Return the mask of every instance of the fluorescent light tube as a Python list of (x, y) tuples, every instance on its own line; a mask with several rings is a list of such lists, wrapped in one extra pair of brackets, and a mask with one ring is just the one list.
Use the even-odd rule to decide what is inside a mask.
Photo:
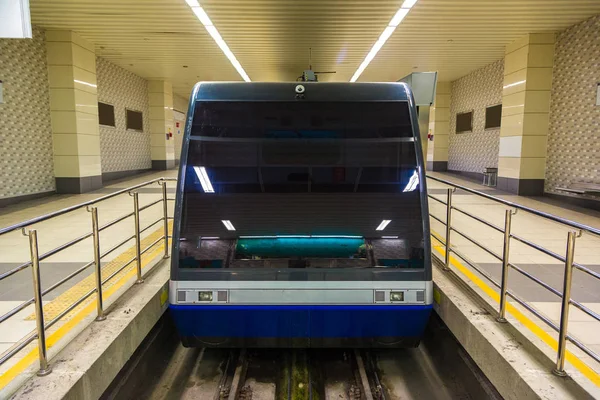
[(405, 0), (402, 5), (401, 8), (405, 9), (409, 9), (413, 7), (416, 3), (419, 0)]
[(196, 7), (191, 7), (193, 12), (204, 26), (213, 26), (212, 22), (202, 7), (198, 6), (194, 6)]
[(216, 43), (245, 82), (250, 82), (251, 80), (235, 56), (221, 36), (206, 12), (200, 5), (197, 0), (185, 0), (199, 20)]
[(359, 66), (351, 78), (349, 82), (356, 82), (357, 80), (377, 54), (392, 34), (396, 28), (402, 21), (417, 1), (418, 0), (406, 0), (398, 10), (390, 21), (388, 25), (382, 33), (365, 58)]
[(384, 230), (391, 221), (392, 220), (383, 220), (376, 229), (376, 230), (380, 231)]
[(214, 189), (207, 174), (205, 167), (202, 167), (194, 166), (194, 170), (200, 181), (202, 187), (205, 193), (214, 193)]
[(410, 10), (406, 8), (400, 8), (390, 22), (388, 26), (393, 27), (397, 27), (404, 18), (408, 13)]
[(398, 236), (383, 236), (380, 238), (385, 239), (398, 239)]
[(222, 222), (227, 229), (227, 230), (231, 231), (235, 231), (236, 230), (231, 221), (227, 220), (222, 220)]

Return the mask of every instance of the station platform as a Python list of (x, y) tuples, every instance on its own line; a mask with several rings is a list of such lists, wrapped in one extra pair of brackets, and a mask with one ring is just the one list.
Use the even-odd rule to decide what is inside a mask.
[[(436, 309), (442, 317), (459, 319), (456, 313), (467, 303), (464, 319), (458, 327), (450, 321), (444, 321), (461, 344), (477, 363), (490, 356), (476, 349), (487, 335), (473, 336), (473, 329), (489, 329), (488, 333), (498, 337), (499, 357), (513, 358), (505, 367), (518, 374), (520, 370), (514, 364), (520, 360), (529, 369), (522, 381), (535, 394), (535, 379), (542, 395), (544, 384), (555, 384), (558, 388), (550, 398), (568, 398), (570, 393), (600, 395), (599, 364), (592, 358), (569, 343), (566, 370), (578, 388), (551, 374), (552, 360), (556, 353), (557, 333), (525, 308), (511, 301), (506, 317), (511, 324), (496, 324), (493, 310), (497, 309), (497, 290), (488, 280), (501, 281), (502, 262), (453, 231), (451, 241), (453, 248), (465, 255), (466, 261), (455, 255), (451, 259), (451, 271), (462, 283), (449, 279), (439, 265), (433, 274), (437, 292)], [(135, 263), (125, 266), (135, 252), (132, 240), (120, 245), (121, 241), (133, 235), (134, 227), (132, 217), (111, 226), (110, 234), (101, 236), (102, 252), (114, 250), (103, 259), (103, 276), (112, 276), (103, 287), (109, 319), (102, 323), (119, 325), (102, 336), (102, 325), (95, 324), (96, 306), (93, 296), (65, 314), (67, 307), (95, 287), (92, 267), (44, 296), (44, 314), (47, 320), (56, 320), (55, 325), (47, 332), (50, 363), (60, 360), (65, 363), (80, 350), (73, 348), (103, 337), (106, 350), (136, 317), (125, 315), (128, 308), (144, 318), (144, 329), (135, 331), (135, 340), (128, 341), (127, 350), (132, 354), (164, 312), (166, 299), (165, 285), (168, 280), (168, 262), (163, 261), (164, 243), (160, 238), (164, 231), (161, 224), (151, 225), (163, 216), (162, 187), (155, 182), (137, 189), (141, 205), (159, 202), (140, 213), (140, 226), (150, 226), (142, 236), (141, 248), (147, 249), (140, 264), (144, 274), (151, 271), (147, 286), (141, 285), (128, 291), (136, 282)], [(176, 178), (175, 170), (139, 176), (114, 183), (98, 191), (82, 195), (54, 196), (4, 208), (0, 220), (3, 227), (122, 191), (127, 188), (160, 178)], [(449, 174), (431, 173), (428, 185), (429, 195), (445, 201), (449, 185), (435, 180), (439, 179), (563, 218), (596, 228), (600, 228), (600, 215), (589, 210), (566, 207), (540, 199), (515, 196)], [(34, 225), (38, 232), (40, 255), (90, 232), (90, 213), (83, 208)], [(519, 211), (512, 218), (512, 232), (558, 254), (565, 254), (568, 227)], [(36, 345), (34, 340), (0, 366), (0, 394), (14, 392), (26, 381), (29, 389), (51, 381), (49, 377), (30, 378), (39, 369)], [(510, 261), (558, 291), (562, 291), (564, 263), (514, 240), (511, 244)], [(93, 259), (92, 240), (88, 238), (42, 261), (42, 290), (49, 288)], [(549, 320), (559, 325), (561, 301), (554, 294), (511, 270), (508, 288)], [(0, 323), (0, 354), (4, 356), (37, 327), (32, 304)], [(452, 194), (453, 205), (498, 226), (503, 226), (506, 206), (459, 189)], [(0, 315), (4, 315), (32, 297), (33, 291), (30, 268), (0, 282)], [(452, 225), (495, 253), (502, 254), (502, 234), (458, 212), (453, 212)], [(0, 274), (5, 274), (29, 259), (28, 240), (19, 230), (0, 237), (0, 249), (3, 253)], [(599, 322), (572, 306), (568, 332), (594, 352), (600, 354)], [(572, 298), (600, 314), (600, 283), (574, 272)], [(98, 204), (100, 225), (116, 220), (132, 210), (132, 197), (125, 192)], [(577, 239), (575, 261), (600, 274), (600, 262), (597, 251), (600, 239), (585, 234)], [(444, 220), (446, 211), (445, 205), (429, 200), (430, 214)], [(432, 217), (431, 224), (433, 235), (445, 241), (445, 227)], [(434, 238), (433, 246), (438, 265), (444, 258), (444, 244)], [(492, 375), (494, 370), (507, 371), (491, 364), (481, 370)], [(166, 189), (170, 198), (174, 196), (175, 182), (169, 181)], [(69, 375), (75, 381), (85, 375), (87, 370), (79, 368), (77, 376)], [(490, 377), (494, 385), (508, 388), (511, 382), (499, 382)], [(70, 368), (60, 365), (54, 372), (64, 373)], [(481, 304), (472, 301), (473, 293), (483, 299)], [(167, 202), (168, 212), (172, 216), (173, 201)], [(513, 398), (510, 393), (499, 390), (504, 398)], [(103, 393), (101, 385), (92, 393)], [(105, 353), (95, 347), (98, 357)], [(468, 262), (474, 263), (479, 269), (472, 269)]]

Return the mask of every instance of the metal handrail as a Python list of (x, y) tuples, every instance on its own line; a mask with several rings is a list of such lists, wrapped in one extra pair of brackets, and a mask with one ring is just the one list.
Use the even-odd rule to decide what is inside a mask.
[(177, 178), (158, 178), (124, 189), (112, 193), (95, 199), (72, 206), (50, 213), (37, 217), (15, 224), (0, 229), (0, 236), (7, 233), (19, 230), (26, 227), (51, 219), (82, 208), (90, 206), (103, 201), (132, 191), (139, 188), (158, 182), (177, 181)]
[[(137, 277), (136, 283), (143, 283), (141, 257), (160, 242), (164, 242), (164, 258), (169, 257), (169, 241), (171, 237), (168, 230), (169, 220), (174, 219), (168, 215), (168, 202), (174, 200), (167, 196), (167, 182), (178, 180), (174, 178), (158, 178), (91, 200), (0, 229), (0, 235), (20, 230), (29, 238), (30, 260), (0, 275), (0, 281), (8, 278), (18, 272), (32, 266), (34, 297), (22, 303), (0, 316), (0, 323), (4, 322), (32, 304), (35, 306), (36, 329), (28, 334), (6, 352), (0, 355), (0, 366), (36, 339), (38, 349), (40, 369), (37, 374), (42, 376), (50, 373), (52, 369), (48, 362), (46, 338), (47, 330), (85, 301), (95, 294), (96, 298), (97, 312), (96, 321), (106, 320), (102, 292), (104, 284), (135, 262)], [(84, 208), (91, 214), (91, 231), (67, 242), (43, 254), (39, 254), (37, 229), (28, 229), (33, 225)], [(44, 290), (41, 289), (40, 262), (89, 238), (93, 239), (94, 260), (87, 263)], [(45, 322), (42, 297), (51, 292), (87, 269), (94, 265), (95, 287), (68, 306), (49, 321)], [(97, 204), (125, 193), (129, 194), (134, 198), (133, 211), (128, 213), (102, 225), (99, 224)], [(103, 252), (100, 251), (100, 233), (133, 216), (135, 229), (134, 235), (128, 237)], [(106, 278), (102, 276), (102, 259), (132, 240), (135, 240), (136, 255)], [(138, 189), (156, 183), (161, 184), (161, 198), (140, 207)], [(163, 203), (162, 216), (145, 227), (140, 226), (140, 213), (159, 203)], [(163, 234), (142, 250), (141, 245), (141, 234), (148, 230), (163, 221)]]
[(429, 175), (426, 176), (428, 178), (455, 188), (486, 198), (493, 201), (498, 202), (516, 209), (522, 210), (530, 213), (576, 229), (588, 232), (600, 236), (600, 229), (595, 228), (590, 226), (573, 221), (548, 213), (544, 212), (525, 206), (500, 198), (454, 183), (450, 181)]
[[(568, 317), (570, 305), (574, 306), (600, 323), (600, 315), (587, 307), (571, 298), (573, 267), (595, 278), (600, 279), (600, 274), (574, 261), (575, 251), (575, 241), (584, 231), (600, 237), (600, 230), (592, 227), (524, 206), (442, 179), (430, 175), (426, 177), (452, 187), (447, 190), (446, 202), (430, 194), (428, 197), (444, 205), (446, 209), (446, 221), (430, 213), (430, 217), (437, 221), (445, 227), (446, 235), (445, 240), (435, 234), (431, 235), (445, 247), (444, 262), (444, 271), (450, 271), (450, 254), (454, 253), (495, 286), (499, 288), (500, 296), (497, 322), (507, 322), (506, 318), (507, 298), (510, 297), (558, 333), (559, 337), (556, 366), (552, 372), (562, 377), (566, 375), (564, 368), (567, 341), (572, 343), (581, 350), (596, 361), (600, 363), (600, 356), (580, 341), (568, 334)], [(576, 229), (568, 232), (566, 256), (562, 256), (527, 239), (511, 233), (512, 217), (519, 209), (539, 217)], [(564, 263), (565, 269), (562, 291), (557, 290), (547, 283), (509, 261), (511, 238), (558, 260)], [(509, 269), (514, 270), (560, 298), (561, 298), (560, 326), (555, 323), (509, 289)], [(484, 219), (452, 205), (452, 195), (458, 189), (510, 207), (505, 210), (504, 229)], [(452, 213), (453, 209), (503, 234), (504, 239), (502, 256), (498, 255), (483, 244), (452, 226)], [(502, 274), (501, 283), (497, 282), (451, 244), (451, 232), (455, 232), (502, 262)]]

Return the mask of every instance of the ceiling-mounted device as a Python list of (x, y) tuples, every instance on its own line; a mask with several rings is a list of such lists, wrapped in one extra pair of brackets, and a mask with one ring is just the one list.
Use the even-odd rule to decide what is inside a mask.
[(319, 72), (313, 71), (312, 66), (312, 48), (309, 48), (309, 69), (303, 71), (302, 75), (297, 78), (297, 81), (312, 82), (318, 82), (318, 75), (323, 74), (333, 74), (337, 72), (335, 71), (325, 71)]

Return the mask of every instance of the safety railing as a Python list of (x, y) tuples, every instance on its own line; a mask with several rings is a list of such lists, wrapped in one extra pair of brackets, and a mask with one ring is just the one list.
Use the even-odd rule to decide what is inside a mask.
[[(32, 272), (33, 296), (0, 316), (0, 324), (8, 321), (33, 303), (36, 322), (35, 329), (0, 356), (0, 365), (4, 364), (36, 339), (40, 366), (37, 375), (42, 376), (51, 373), (51, 367), (48, 362), (48, 347), (46, 341), (47, 331), (64, 317), (95, 294), (96, 304), (96, 321), (106, 320), (104, 305), (103, 286), (133, 263), (135, 263), (136, 275), (136, 283), (143, 283), (142, 264), (142, 256), (162, 241), (164, 246), (164, 258), (169, 258), (169, 225), (168, 202), (175, 199), (167, 197), (167, 182), (177, 180), (173, 178), (157, 178), (101, 197), (0, 229), (0, 241), (4, 235), (21, 230), (23, 234), (28, 237), (30, 260), (0, 274), (0, 282), (30, 268)], [(39, 253), (38, 230), (32, 227), (38, 224), (84, 208), (89, 212), (91, 231), (42, 254)], [(40, 262), (67, 250), (89, 238), (93, 239), (93, 259), (42, 291)], [(94, 266), (95, 287), (67, 306), (50, 320), (46, 321), (42, 302), (43, 296), (49, 294), (89, 269)], [(128, 193), (133, 199), (133, 211), (104, 224), (99, 223), (98, 204)], [(115, 225), (133, 217), (134, 233), (103, 252), (100, 246), (102, 233)], [(102, 260), (132, 240), (135, 242), (135, 256), (127, 260), (108, 276), (103, 276)], [(140, 207), (139, 190), (159, 183), (162, 189), (160, 198)], [(161, 217), (141, 228), (141, 212), (162, 203)], [(164, 231), (160, 237), (142, 249), (142, 234), (162, 222)]]
[[(593, 319), (600, 322), (600, 315), (588, 307), (571, 297), (573, 269), (577, 269), (595, 279), (600, 279), (600, 274), (589, 268), (574, 261), (576, 240), (585, 233), (600, 238), (600, 230), (592, 227), (524, 206), (436, 177), (427, 175), (427, 178), (449, 186), (446, 192), (446, 201), (428, 193), (429, 198), (445, 206), (446, 215), (444, 220), (430, 212), (430, 216), (445, 227), (445, 240), (432, 232), (432, 236), (445, 247), (443, 270), (450, 270), (450, 257), (453, 252), (474, 270), (493, 284), (499, 291), (499, 305), (497, 322), (506, 322), (506, 310), (509, 297), (533, 314), (551, 328), (558, 333), (558, 348), (555, 367), (553, 373), (560, 376), (567, 375), (564, 369), (567, 340), (596, 361), (600, 363), (600, 356), (568, 332), (570, 306), (574, 306)], [(564, 256), (511, 232), (512, 226), (512, 218), (518, 211), (525, 212), (562, 225), (569, 229), (566, 239), (566, 251)], [(561, 292), (546, 282), (510, 261), (511, 241), (517, 241), (564, 263), (564, 277)], [(560, 321), (558, 325), (510, 289), (509, 270), (515, 271), (557, 296), (561, 299)], [(458, 189), (508, 207), (504, 213), (504, 226), (499, 226), (468, 211), (453, 204), (453, 193)], [(502, 254), (497, 253), (476, 239), (452, 225), (453, 212), (457, 212), (494, 230), (503, 235)], [(452, 245), (452, 232), (459, 235), (501, 262), (501, 278), (499, 283), (465, 254)]]

